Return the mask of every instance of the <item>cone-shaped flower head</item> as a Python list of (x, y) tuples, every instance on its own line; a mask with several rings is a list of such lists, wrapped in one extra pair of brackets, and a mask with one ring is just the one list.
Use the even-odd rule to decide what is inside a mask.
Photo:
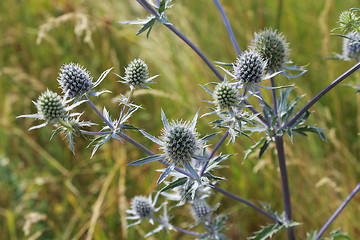
[(208, 205), (206, 201), (202, 199), (196, 199), (192, 202), (191, 206), (192, 214), (195, 219), (196, 220), (200, 220), (207, 216), (213, 211), (212, 208)]
[(237, 90), (236, 87), (226, 82), (222, 82), (218, 84), (217, 85), (213, 93), (213, 98), (215, 102), (216, 105), (221, 109), (229, 108), (233, 106), (236, 106), (239, 102), (240, 98)]
[(149, 73), (147, 64), (143, 60), (139, 59), (134, 59), (125, 69), (125, 75), (124, 79), (131, 85), (135, 87), (140, 86), (146, 83), (146, 81), (149, 77)]
[(63, 119), (65, 117), (66, 111), (63, 100), (58, 94), (53, 92), (49, 90), (47, 90), (39, 96), (38, 100), (35, 104), (38, 110), (38, 112), (44, 119), (45, 120), (49, 122), (51, 121), (55, 121), (59, 119)]
[(58, 80), (59, 83), (64, 93), (68, 93), (69, 97), (73, 98), (81, 95), (89, 91), (93, 88), (92, 78), (90, 74), (85, 68), (80, 65), (76, 63), (67, 63), (69, 64), (64, 64), (60, 69)]
[(267, 61), (267, 72), (276, 72), (282, 70), (284, 66), (288, 61), (289, 53), (289, 48), (284, 36), (280, 33), (275, 30), (269, 29), (265, 29), (258, 33), (255, 33), (255, 38), (252, 43), (251, 49), (257, 52), (261, 55), (263, 59)]
[(194, 129), (189, 122), (173, 121), (168, 126), (168, 127), (163, 129), (163, 133), (161, 137), (164, 143), (163, 148), (169, 160), (176, 163), (180, 163), (191, 160), (191, 158), (199, 147), (198, 133)]
[(345, 59), (354, 58), (359, 58), (360, 56), (360, 33), (351, 32), (346, 35), (347, 38), (344, 38), (343, 43), (343, 56)]
[(131, 204), (131, 208), (133, 209), (137, 216), (138, 216), (141, 218), (150, 217), (154, 209), (153, 208), (152, 204), (149, 199), (143, 196), (136, 196), (132, 199)]
[(265, 71), (266, 65), (266, 63), (261, 56), (257, 52), (253, 51), (249, 51), (245, 52), (240, 56), (239, 57), (234, 65), (234, 73), (235, 79), (241, 82), (241, 83), (248, 84), (246, 83), (252, 84), (261, 82), (263, 76)]

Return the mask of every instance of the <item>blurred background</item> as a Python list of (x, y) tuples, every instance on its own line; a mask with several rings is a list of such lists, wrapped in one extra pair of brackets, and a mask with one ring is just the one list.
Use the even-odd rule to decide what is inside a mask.
[[(151, 75), (160, 74), (152, 90), (140, 90), (135, 92), (134, 102), (145, 109), (135, 113), (130, 122), (156, 136), (162, 127), (159, 109), (164, 109), (169, 118), (191, 119), (199, 107), (201, 113), (207, 112), (208, 104), (202, 101), (212, 99), (198, 85), (218, 81), (198, 56), (165, 27), (157, 25), (147, 40), (145, 34), (136, 37), (139, 26), (119, 24), (119, 21), (143, 19), (148, 15), (134, 0), (104, 0), (100, 1), (80, 0), (1, 0), (0, 6), (0, 239), (84, 239), (90, 228), (94, 230), (93, 239), (142, 239), (146, 232), (156, 227), (145, 222), (133, 228), (126, 229), (125, 212), (132, 196), (152, 194), (159, 174), (155, 170), (163, 167), (159, 162), (138, 167), (126, 166), (129, 162), (146, 156), (130, 145), (113, 140), (100, 148), (95, 156), (90, 159), (92, 147), (87, 147), (89, 142), (81, 138), (75, 139), (76, 155), (72, 154), (61, 135), (49, 140), (53, 130), (51, 126), (31, 131), (26, 130), (39, 122), (31, 119), (16, 119), (17, 115), (35, 113), (33, 102), (46, 88), (60, 93), (57, 81), (58, 70), (64, 63), (77, 62), (86, 67), (96, 79), (106, 69), (114, 67), (113, 72), (124, 75), (124, 67), (135, 58), (142, 58), (148, 63)], [(358, 71), (324, 97), (313, 108), (309, 123), (324, 128), (329, 142), (323, 142), (318, 136), (294, 137), (293, 144), (286, 138), (286, 152), (295, 221), (303, 223), (295, 229), (300, 239), (305, 237), (307, 232), (318, 230), (352, 190), (360, 181), (360, 143), (359, 139), (360, 117), (360, 96), (344, 83), (355, 84), (360, 75)], [(354, 62), (325, 60), (335, 52), (341, 53), (342, 39), (329, 33), (335, 27), (339, 13), (352, 7), (360, 7), (358, 0), (279, 1), (267, 0), (222, 0), (242, 50), (246, 49), (253, 38), (253, 33), (267, 27), (277, 28), (284, 33), (291, 47), (291, 58), (296, 65), (307, 65), (308, 72), (296, 80), (277, 77), (278, 84), (296, 83), (295, 95), (305, 95), (300, 103), (304, 104), (337, 77), (352, 66)], [(249, 139), (241, 138), (234, 144), (223, 145), (220, 150), (224, 153), (238, 153), (226, 162), (227, 167), (216, 173), (229, 179), (220, 183), (223, 188), (255, 203), (259, 200), (270, 204), (281, 213), (283, 208), (279, 174), (273, 145), (260, 160), (255, 153), (242, 165), (243, 151), (253, 144)], [(220, 17), (212, 1), (175, 0), (173, 8), (168, 11), (168, 19), (207, 55), (211, 61), (234, 62), (236, 57)], [(231, 239), (244, 239), (270, 221), (252, 209), (214, 192), (208, 200), (212, 205), (221, 204), (217, 211), (231, 214), (226, 235)], [(339, 229), (349, 234), (354, 239), (360, 239), (360, 195), (358, 195), (331, 226), (331, 230)], [(117, 116), (119, 109), (116, 97), (129, 91), (112, 73), (97, 89), (113, 91), (92, 100), (100, 108), (106, 106), (112, 115)], [(193, 220), (186, 208), (174, 211), (174, 224), (180, 227)], [(198, 130), (203, 136), (214, 130), (207, 124), (215, 118), (205, 117), (199, 120)], [(85, 112), (82, 119), (100, 123), (96, 114), (84, 104), (76, 110)], [(160, 233), (149, 239), (193, 239), (180, 233), (172, 232), (168, 234)], [(128, 132), (129, 135), (156, 152), (158, 147), (135, 132)], [(274, 239), (286, 239), (283, 232)], [(266, 99), (270, 95), (264, 91)]]

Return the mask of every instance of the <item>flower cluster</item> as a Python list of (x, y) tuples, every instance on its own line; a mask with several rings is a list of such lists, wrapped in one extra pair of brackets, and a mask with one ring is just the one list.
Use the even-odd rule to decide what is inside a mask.
[(239, 57), (234, 65), (234, 75), (236, 80), (243, 84), (252, 84), (261, 82), (265, 71), (266, 66), (266, 62), (263, 59), (260, 54), (254, 51), (249, 51), (245, 52), (240, 56)]

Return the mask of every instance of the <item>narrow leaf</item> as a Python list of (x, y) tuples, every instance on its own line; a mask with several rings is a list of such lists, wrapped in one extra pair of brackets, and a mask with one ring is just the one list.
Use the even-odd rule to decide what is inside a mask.
[(128, 164), (131, 165), (142, 165), (150, 162), (159, 161), (163, 160), (165, 157), (164, 155), (150, 155), (152, 156), (148, 156), (144, 158), (134, 161)]
[(171, 189), (175, 188), (184, 184), (185, 184), (188, 179), (187, 177), (182, 177), (184, 178), (180, 178), (173, 182), (169, 184), (160, 190), (160, 192), (164, 192)]

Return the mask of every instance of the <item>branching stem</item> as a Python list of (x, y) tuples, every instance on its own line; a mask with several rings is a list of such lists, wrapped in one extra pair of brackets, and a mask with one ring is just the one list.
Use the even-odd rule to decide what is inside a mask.
[(360, 184), (358, 184), (348, 196), (343, 202), (329, 219), (324, 225), (321, 229), (316, 236), (314, 240), (319, 240), (322, 235), (341, 212), (351, 200), (360, 190)]
[(341, 82), (348, 77), (353, 73), (360, 68), (360, 62), (359, 62), (356, 64), (347, 71), (340, 76), (330, 84), (326, 87), (319, 93), (310, 101), (300, 110), (284, 125), (284, 128), (287, 128), (292, 126), (307, 110), (311, 107), (324, 95)]

